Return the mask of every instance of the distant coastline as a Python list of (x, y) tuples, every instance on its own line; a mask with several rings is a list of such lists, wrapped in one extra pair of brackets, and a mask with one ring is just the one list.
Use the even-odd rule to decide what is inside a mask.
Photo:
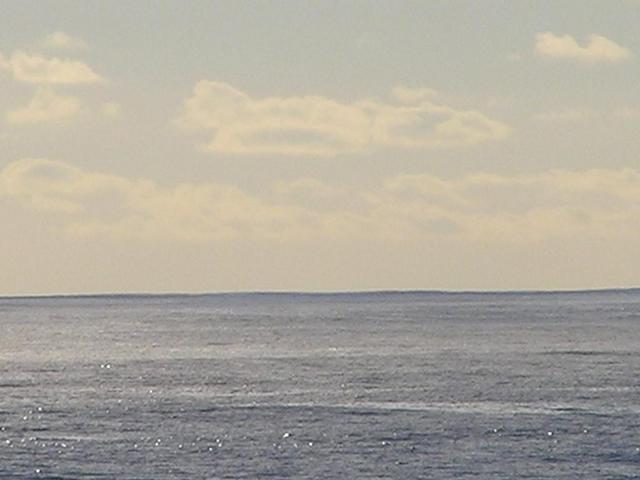
[(521, 290), (453, 290), (435, 289), (431, 290), (423, 289), (399, 290), (383, 289), (377, 290), (335, 291), (235, 291), (209, 292), (168, 292), (164, 293), (150, 292), (115, 293), (73, 293), (0, 295), (0, 300), (57, 299), (94, 299), (115, 298), (129, 299), (139, 298), (220, 297), (264, 297), (268, 296), (277, 297), (291, 296), (298, 297), (330, 297), (385, 296), (428, 295), (446, 296), (475, 295), (483, 296), (488, 295), (575, 295), (598, 294), (640, 294), (640, 287), (622, 287), (616, 288), (570, 289), (544, 290), (527, 289)]

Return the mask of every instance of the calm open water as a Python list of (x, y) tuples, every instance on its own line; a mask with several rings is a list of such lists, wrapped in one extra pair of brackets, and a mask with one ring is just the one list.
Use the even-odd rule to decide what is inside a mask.
[(394, 293), (322, 295), (261, 294), (190, 296), (120, 296), (0, 300), (0, 479), (8, 479), (438, 479), (461, 478), (486, 479), (640, 479), (640, 291), (548, 294), (482, 294)]

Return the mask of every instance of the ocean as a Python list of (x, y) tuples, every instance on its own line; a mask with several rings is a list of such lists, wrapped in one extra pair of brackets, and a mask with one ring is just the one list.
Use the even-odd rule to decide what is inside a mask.
[(98, 479), (139, 480), (186, 479), (635, 479), (640, 478), (640, 290), (564, 293), (476, 293), (392, 292), (344, 294), (247, 294), (0, 298), (0, 479)]

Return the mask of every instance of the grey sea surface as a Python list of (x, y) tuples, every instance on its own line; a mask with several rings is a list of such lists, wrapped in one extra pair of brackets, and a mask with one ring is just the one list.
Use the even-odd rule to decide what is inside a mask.
[(0, 479), (451, 479), (640, 479), (640, 290), (564, 293), (434, 293), (424, 292), (352, 294), (228, 294), (193, 296), (115, 296), (0, 299)]

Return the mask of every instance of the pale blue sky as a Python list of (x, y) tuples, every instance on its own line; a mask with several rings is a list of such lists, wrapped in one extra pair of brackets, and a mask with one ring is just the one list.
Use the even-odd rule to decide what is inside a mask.
[[(640, 123), (640, 1), (321, 1), (229, 1), (79, 2), (81, 1), (3, 1), (0, 19), (0, 197), (0, 219), (11, 230), (2, 241), (0, 293), (103, 291), (191, 291), (273, 289), (307, 290), (389, 288), (572, 288), (636, 284), (640, 259), (633, 246), (638, 238)], [(20, 80), (20, 52), (44, 62), (81, 62), (103, 81)], [(47, 162), (76, 176), (65, 185), (33, 183), (33, 174)], [(56, 31), (86, 45), (82, 48), (47, 46), (45, 39)], [(391, 93), (397, 86), (437, 91), (415, 99), (405, 101)], [(523, 194), (528, 199), (515, 217), (507, 206), (520, 205)]]

